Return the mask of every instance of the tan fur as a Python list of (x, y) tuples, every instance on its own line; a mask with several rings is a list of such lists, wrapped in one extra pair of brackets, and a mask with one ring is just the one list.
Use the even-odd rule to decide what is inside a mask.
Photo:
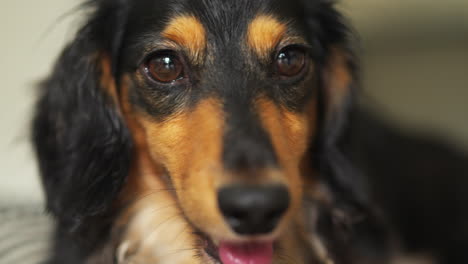
[[(301, 162), (307, 150), (309, 143), (309, 139), (313, 136), (314, 130), (313, 124), (315, 124), (315, 113), (312, 109), (309, 113), (293, 113), (283, 108), (278, 106), (270, 100), (261, 98), (256, 103), (262, 124), (270, 136), (277, 156), (278, 156), (282, 171), (287, 178), (290, 191), (293, 197), (293, 204), (295, 209), (299, 209), (300, 203), (302, 196)], [(311, 103), (309, 108), (313, 108), (313, 104)]]
[(195, 16), (191, 15), (182, 15), (172, 18), (162, 33), (162, 36), (176, 43), (186, 50), (193, 62), (200, 62), (204, 54), (206, 46), (206, 35), (204, 26), (201, 23)]
[(252, 50), (261, 58), (265, 59), (269, 58), (271, 53), (280, 42), (285, 35), (287, 30), (287, 26), (272, 16), (268, 15), (259, 15), (251, 22), (248, 28), (247, 37), (247, 43), (251, 50)]
[[(136, 119), (132, 107), (128, 101), (128, 85), (122, 86), (120, 103), (117, 97), (115, 87), (115, 82), (111, 74), (109, 61), (106, 56), (102, 58), (102, 70), (101, 85), (117, 104), (121, 106), (126, 123), (130, 131), (134, 142), (133, 161), (128, 180), (115, 206), (126, 207), (114, 224), (113, 230), (124, 230), (124, 234), (120, 235), (119, 239), (120, 243), (116, 245), (116, 258), (119, 264), (144, 264), (150, 262), (161, 264), (171, 264), (175, 263), (186, 264), (197, 264), (193, 257), (197, 253), (196, 244), (196, 238), (193, 234), (193, 229), (184, 218), (170, 189), (162, 180), (163, 170), (151, 160), (148, 150), (145, 132)], [(102, 263), (94, 255), (87, 263)], [(126, 85), (129, 78), (123, 78)]]
[(127, 264), (143, 264), (147, 263), (170, 264), (178, 263), (183, 264), (191, 264), (204, 263), (201, 259), (197, 260), (192, 257), (199, 252), (196, 246), (198, 238), (193, 234), (194, 230), (188, 223), (179, 207), (171, 189), (163, 179), (164, 173), (160, 166), (151, 159), (147, 143), (146, 132), (139, 122), (137, 116), (128, 101), (128, 89), (124, 86), (122, 90), (122, 106), (124, 110), (127, 125), (132, 133), (133, 139), (135, 145), (133, 162), (128, 181), (119, 199), (119, 203), (127, 207), (117, 220), (114, 229), (121, 229), (125, 230), (117, 247), (117, 255), (118, 263)]
[[(97, 57), (99, 57), (101, 64), (101, 77), (100, 82), (101, 86), (104, 90), (104, 91), (111, 99), (116, 106), (119, 104), (119, 100), (117, 95), (117, 91), (115, 81), (113, 76), (112, 71), (111, 61), (108, 55), (101, 55)], [(117, 107), (117, 109), (121, 108)]]
[(193, 224), (211, 236), (227, 238), (235, 236), (225, 222), (218, 209), (217, 200), (217, 188), (220, 179), (223, 174), (223, 167), (221, 157), (224, 120), (221, 104), (215, 99), (209, 98), (201, 101), (194, 108), (179, 113), (160, 123), (156, 122), (149, 117), (141, 116), (140, 121), (146, 132), (146, 139), (153, 160), (163, 164), (171, 176), (180, 205)]

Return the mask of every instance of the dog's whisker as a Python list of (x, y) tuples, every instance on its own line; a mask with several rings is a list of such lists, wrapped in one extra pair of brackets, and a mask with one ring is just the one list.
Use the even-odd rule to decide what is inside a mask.
[(165, 254), (160, 256), (161, 257), (166, 257), (174, 254), (178, 254), (185, 251), (195, 251), (199, 249), (195, 247), (191, 248), (185, 248), (174, 250), (171, 252), (169, 252)]
[(150, 213), (153, 214), (157, 213), (166, 209), (177, 206), (177, 204), (175, 203), (170, 203), (172, 204), (167, 204), (151, 210)]
[(184, 228), (180, 231), (178, 235), (174, 237), (174, 241), (177, 241), (182, 234), (186, 232), (188, 232), (186, 231), (190, 228), (189, 224), (186, 224)]

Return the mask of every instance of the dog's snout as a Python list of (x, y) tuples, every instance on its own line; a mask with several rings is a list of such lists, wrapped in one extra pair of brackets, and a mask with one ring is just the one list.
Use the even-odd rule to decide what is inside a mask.
[(290, 199), (289, 193), (286, 187), (279, 185), (277, 186), (239, 186), (225, 187), (218, 192), (218, 202), (220, 210), (228, 223), (237, 234), (244, 235), (251, 235), (266, 234), (273, 231), (282, 216), (289, 207)]

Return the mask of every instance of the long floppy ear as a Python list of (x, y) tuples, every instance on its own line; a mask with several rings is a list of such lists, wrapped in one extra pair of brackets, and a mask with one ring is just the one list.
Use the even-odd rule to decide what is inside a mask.
[(367, 207), (368, 199), (367, 195), (368, 193), (367, 187), (360, 173), (345, 155), (341, 145), (347, 138), (348, 129), (350, 120), (350, 115), (355, 102), (356, 89), (358, 88), (357, 63), (354, 54), (350, 49), (347, 43), (341, 44), (334, 44), (326, 48), (328, 51), (321, 74), (321, 109), (322, 117), (320, 127), (320, 147), (322, 168), (327, 178), (326, 180), (334, 187), (343, 198), (359, 207)]
[(319, 55), (317, 55), (319, 96), (319, 114), (318, 135), (315, 146), (315, 150), (318, 154), (315, 162), (324, 181), (336, 189), (336, 193), (344, 200), (357, 203), (365, 203), (367, 198), (365, 194), (364, 185), (361, 181), (359, 175), (340, 149), (340, 142), (346, 134), (346, 128), (350, 107), (351, 109), (358, 82), (357, 67), (358, 63), (352, 48), (352, 36), (346, 22), (342, 16), (335, 8), (335, 1), (330, 0), (308, 1), (304, 0), (308, 30), (317, 48)]
[[(319, 217), (318, 229), (324, 236), (329, 238), (328, 244), (335, 249), (337, 259), (343, 258), (342, 263), (352, 262), (348, 258), (350, 254), (355, 255), (364, 248), (382, 249), (388, 247), (388, 234), (386, 230), (386, 225), (374, 208), (369, 198), (369, 193), (362, 174), (345, 154), (342, 147), (346, 140), (350, 118), (350, 114), (359, 81), (357, 72), (358, 62), (352, 48), (352, 36), (348, 27), (340, 13), (334, 8), (334, 1), (328, 0), (320, 0), (309, 6), (309, 25), (310, 29), (318, 39), (323, 55), (320, 62), (319, 83), (319, 110), (320, 116), (319, 125), (319, 134), (316, 144), (316, 161), (321, 179), (329, 189), (332, 204), (325, 204)], [(351, 247), (358, 249), (349, 251)]]
[[(352, 257), (357, 263), (366, 262), (382, 262), (382, 258), (388, 257), (391, 252), (391, 237), (388, 224), (372, 202), (370, 196), (370, 191), (366, 183), (365, 178), (360, 169), (354, 165), (342, 146), (347, 144), (352, 108), (358, 81), (354, 56), (347, 46), (333, 46), (329, 48), (329, 52), (322, 74), (322, 121), (320, 135), (321, 144), (319, 151), (319, 169), (323, 180), (329, 189), (332, 197), (332, 203), (329, 208), (322, 208), (322, 213), (318, 221), (320, 232), (330, 239), (326, 243), (335, 250), (335, 257), (338, 263), (355, 263), (348, 260)], [(370, 256), (367, 252), (378, 252), (378, 254)]]
[[(89, 21), (78, 33), (74, 41), (66, 47), (57, 62), (51, 76), (41, 86), (41, 95), (36, 107), (36, 112), (33, 122), (33, 142), (39, 162), (39, 167), (46, 196), (48, 209), (57, 219), (60, 227), (69, 232), (86, 225), (88, 219), (103, 216), (108, 213), (112, 202), (119, 192), (127, 176), (130, 164), (131, 139), (120, 115), (115, 96), (117, 92), (110, 61), (116, 45), (113, 40), (118, 41), (110, 32), (109, 24), (113, 22), (109, 14), (99, 11), (91, 17)], [(99, 42), (101, 38), (108, 42)]]

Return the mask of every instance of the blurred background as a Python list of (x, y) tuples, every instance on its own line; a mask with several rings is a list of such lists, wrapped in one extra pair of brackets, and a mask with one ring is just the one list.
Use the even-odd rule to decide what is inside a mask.
[[(468, 0), (429, 1), (425, 0), (342, 0), (339, 7), (350, 19), (360, 37), (363, 68), (363, 80), (362, 103), (403, 129), (419, 130), (439, 136), (462, 150), (468, 150)], [(54, 60), (65, 43), (71, 39), (80, 19), (69, 14), (79, 1), (75, 0), (50, 0), (34, 1), (26, 0), (2, 1), (0, 11), (0, 26), (2, 34), (0, 45), (2, 56), (0, 63), (1, 90), (0, 103), (0, 204), (40, 202), (42, 198), (34, 157), (31, 151), (28, 137), (32, 106), (36, 96), (35, 86), (50, 70)]]

